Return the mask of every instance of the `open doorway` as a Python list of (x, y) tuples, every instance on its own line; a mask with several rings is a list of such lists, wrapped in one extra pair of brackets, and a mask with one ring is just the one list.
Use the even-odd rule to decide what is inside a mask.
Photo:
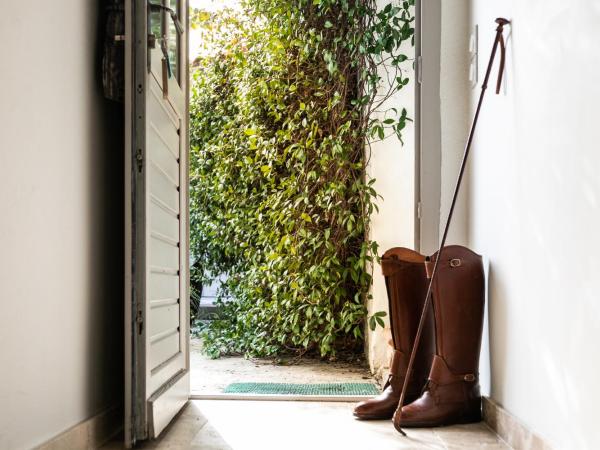
[[(381, 331), (369, 344), (369, 351), (381, 347), (384, 360), (387, 347), (385, 306), (373, 301), (371, 287), (380, 251), (371, 228), (382, 195), (373, 173), (374, 147), (386, 141), (388, 154), (400, 153), (402, 139), (410, 139), (410, 115), (397, 93), (409, 91), (414, 14), (411, 1), (395, 6), (364, 0), (349, 9), (339, 3), (241, 0), (242, 14), (231, 1), (216, 9), (214, 1), (203, 9), (187, 10), (187, 2), (179, 0), (126, 1), (125, 53), (126, 69), (126, 318), (126, 439), (128, 443), (158, 436), (188, 399), (190, 384), (211, 389), (204, 395), (221, 395), (232, 383), (259, 383), (269, 389), (301, 383), (302, 395), (319, 385), (356, 401), (356, 391), (339, 391), (341, 385), (371, 396), (378, 390), (365, 365), (364, 350), (368, 332)], [(206, 51), (193, 59), (188, 78), (189, 41)], [(379, 170), (396, 178), (403, 172), (390, 171), (380, 159)], [(394, 245), (399, 245), (397, 227), (387, 227)], [(413, 224), (414, 209), (409, 201), (406, 217)], [(240, 395), (264, 395), (237, 387)], [(194, 317), (190, 313), (190, 296), (197, 303)], [(200, 40), (187, 34), (201, 29)], [(209, 383), (211, 370), (218, 383)], [(318, 391), (320, 398), (333, 393)], [(214, 309), (203, 316), (202, 308)]]
[[(190, 145), (191, 391), (197, 397), (227, 394), (258, 394), (250, 384), (322, 384), (351, 385), (368, 396), (378, 391), (363, 352), (367, 321), (375, 328), (384, 326), (385, 311), (367, 311), (373, 266), (379, 249), (369, 235), (369, 217), (377, 208), (374, 180), (368, 173), (363, 139), (396, 142), (409, 120), (405, 108), (387, 108), (384, 103), (409, 81), (399, 65), (409, 58), (394, 47), (411, 38), (409, 6), (385, 10), (386, 20), (396, 16), (406, 25), (402, 35), (389, 31), (389, 48), (369, 49), (372, 53), (390, 51), (390, 58), (372, 58), (370, 71), (388, 65), (385, 82), (392, 85), (378, 93), (368, 91), (381, 84), (381, 80), (361, 79), (360, 66), (344, 60), (348, 49), (338, 41), (352, 34), (333, 25), (344, 11), (320, 12), (317, 2), (312, 8), (317, 17), (312, 24), (310, 16), (281, 18), (282, 2), (245, 2), (241, 0), (190, 0)], [(313, 27), (321, 36), (319, 44), (313, 38)], [(360, 115), (367, 109), (372, 116), (366, 119)]]

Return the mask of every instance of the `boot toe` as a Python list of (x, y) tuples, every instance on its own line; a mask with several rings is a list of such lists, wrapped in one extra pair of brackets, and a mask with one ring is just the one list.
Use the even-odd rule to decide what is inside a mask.
[(353, 415), (360, 420), (375, 420), (390, 419), (393, 414), (395, 406), (385, 398), (382, 399), (377, 397), (376, 398), (361, 402), (354, 408)]
[(425, 391), (421, 397), (413, 402), (408, 404), (397, 410), (394, 416), (394, 425), (397, 427), (418, 427), (435, 426), (439, 425), (439, 421), (438, 412), (432, 399), (428, 391)]
[(393, 424), (397, 431), (403, 433), (402, 428), (408, 428), (419, 427), (423, 426), (421, 421), (422, 419), (421, 415), (412, 408), (412, 409), (408, 407), (409, 405), (403, 407), (396, 410), (393, 417)]
[(411, 427), (418, 426), (423, 420), (423, 412), (418, 409), (413, 407), (411, 409), (410, 404), (406, 406), (402, 407), (402, 409), (397, 411), (394, 416), (394, 423), (403, 427)]
[(359, 418), (360, 418), (369, 414), (370, 412), (369, 402), (368, 401), (364, 401), (359, 403), (355, 406), (355, 407), (353, 411), (353, 415)]

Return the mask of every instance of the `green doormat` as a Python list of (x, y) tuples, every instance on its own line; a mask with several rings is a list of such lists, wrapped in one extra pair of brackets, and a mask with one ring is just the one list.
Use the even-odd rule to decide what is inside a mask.
[(379, 389), (374, 384), (368, 383), (337, 383), (315, 384), (297, 384), (275, 383), (232, 383), (223, 390), (223, 393), (232, 394), (252, 394), (275, 395), (298, 395), (315, 396), (344, 395), (348, 396), (361, 395), (373, 396), (379, 394)]

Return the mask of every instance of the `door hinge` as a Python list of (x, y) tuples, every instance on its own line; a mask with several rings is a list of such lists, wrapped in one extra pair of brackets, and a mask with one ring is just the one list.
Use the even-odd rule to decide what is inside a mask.
[(422, 204), (423, 203), (419, 202), (417, 204), (417, 218), (420, 219), (422, 218)]
[(147, 37), (148, 43), (148, 48), (150, 48), (152, 49), (156, 47), (156, 36), (153, 34), (148, 34), (148, 39)]
[(415, 67), (416, 79), (419, 84), (422, 84), (422, 56), (420, 55), (416, 57), (415, 63)]
[(143, 168), (143, 152), (141, 148), (138, 148), (136, 152), (136, 159), (138, 171), (139, 172), (141, 173)]
[(143, 332), (143, 315), (142, 311), (137, 311), (136, 320), (137, 325), (138, 329), (138, 334), (140, 334), (140, 336)]

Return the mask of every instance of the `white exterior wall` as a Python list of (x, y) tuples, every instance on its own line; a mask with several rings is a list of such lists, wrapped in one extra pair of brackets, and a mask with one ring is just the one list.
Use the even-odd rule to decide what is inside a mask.
[[(504, 93), (494, 96), (495, 71), (481, 115), (472, 155), (469, 185), (463, 196), (468, 213), (460, 231), (472, 248), (490, 258), (490, 321), (491, 397), (558, 449), (600, 449), (600, 432), (596, 402), (600, 397), (600, 359), (597, 346), (600, 339), (600, 304), (597, 290), (600, 261), (596, 256), (600, 247), (600, 112), (600, 51), (600, 1), (536, 1), (464, 0), (443, 11), (442, 73), (465, 73), (464, 56), (468, 51), (463, 18), (471, 16), (471, 25), (479, 24), (480, 85), (493, 40), (496, 17), (503, 16), (513, 21), (508, 42)], [(453, 109), (450, 90), (465, 82), (458, 79), (457, 83), (442, 86), (442, 127), (451, 130), (457, 114), (468, 121), (460, 101)], [(445, 136), (444, 151), (454, 151), (453, 139)], [(443, 183), (442, 191), (450, 192), (452, 181), (449, 176)], [(445, 158), (456, 166), (456, 153)], [(470, 94), (473, 103), (479, 93), (479, 87)], [(463, 45), (462, 51), (456, 52), (456, 45)]]
[(3, 49), (0, 79), (0, 352), (0, 449), (30, 449), (114, 404), (122, 402), (122, 231), (122, 144), (119, 108), (102, 99), (99, 86), (97, 29), (101, 2), (64, 1), (58, 2), (12, 2), (0, 17), (0, 39)]
[[(390, 248), (399, 246), (414, 248), (415, 232), (415, 146), (413, 122), (408, 122), (403, 134), (403, 146), (394, 134), (384, 140), (373, 144), (368, 172), (371, 177), (376, 178), (375, 189), (383, 198), (378, 200), (379, 213), (375, 212), (371, 219), (371, 239), (378, 242), (380, 255)], [(388, 343), (391, 338), (389, 323), (389, 317), (385, 317), (386, 328), (378, 326), (374, 332), (367, 328), (367, 354), (371, 370), (378, 376), (384, 376), (388, 366), (392, 348)], [(414, 86), (415, 80), (412, 65), (407, 61), (404, 74), (410, 78), (410, 83), (387, 101), (388, 108), (407, 109), (409, 117), (414, 119)], [(378, 311), (388, 311), (388, 300), (380, 265), (376, 264), (373, 270), (372, 300), (368, 304), (369, 316)], [(405, 52), (410, 59), (414, 58), (414, 48), (407, 45)], [(389, 2), (381, 1), (381, 8)]]

